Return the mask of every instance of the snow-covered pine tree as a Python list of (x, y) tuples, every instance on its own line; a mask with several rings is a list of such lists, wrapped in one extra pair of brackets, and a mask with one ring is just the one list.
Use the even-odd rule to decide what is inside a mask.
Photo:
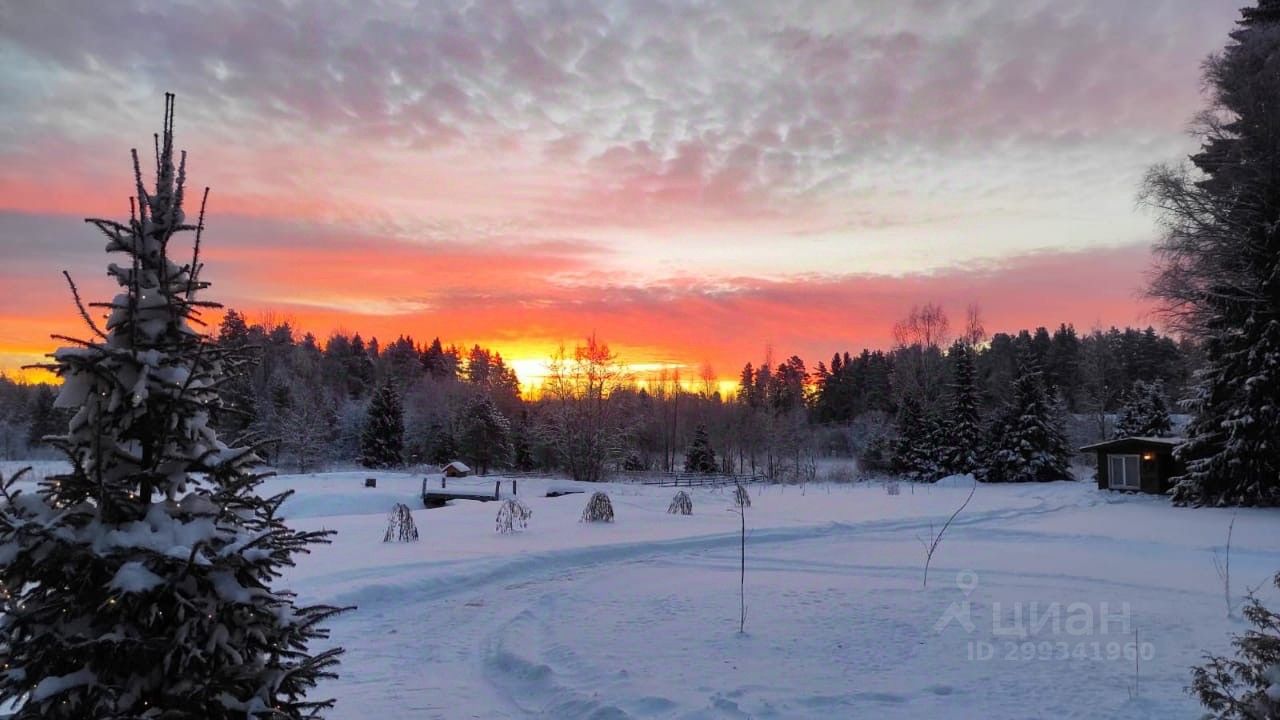
[[(1231, 641), (1237, 653), (1235, 657), (1208, 656), (1206, 664), (1194, 668), (1191, 688), (1203, 705), (1214, 713), (1212, 717), (1236, 720), (1262, 720), (1280, 717), (1280, 615), (1261, 604), (1257, 597), (1251, 595), (1243, 610), (1244, 617), (1253, 627)], [(1272, 582), (1280, 589), (1280, 574)]]
[(933, 482), (944, 475), (941, 465), (941, 444), (944, 433), (943, 425), (937, 417), (926, 410), (915, 394), (909, 392), (901, 399), (896, 425), (897, 435), (892, 444), (891, 468), (894, 473), (912, 481)]
[(493, 468), (504, 467), (511, 463), (514, 450), (510, 423), (490, 397), (483, 394), (477, 394), (461, 407), (456, 424), (459, 428), (458, 439), (458, 455), (478, 473), (483, 475)]
[(993, 424), (988, 447), (988, 456), (979, 473), (979, 478), (988, 482), (1040, 482), (1070, 479), (1069, 454), (1058, 408), (1049, 397), (1037, 365), (1031, 358), (1024, 358), (1013, 386), (1011, 400)]
[[(6, 482), (0, 496), (0, 704), (13, 703), (18, 720), (105, 718), (228, 719), (313, 717), (333, 702), (305, 698), (319, 679), (332, 676), (340, 648), (310, 654), (308, 645), (328, 635), (319, 624), (341, 610), (330, 606), (298, 606), (291, 592), (272, 587), (296, 555), (328, 540), (329, 532), (297, 532), (285, 525), (278, 512), (288, 493), (263, 498), (256, 493), (265, 475), (253, 447), (227, 447), (208, 425), (228, 357), (197, 329), (201, 309), (217, 306), (195, 298), (208, 285), (199, 278), (204, 208), (194, 226), (185, 218), (185, 154), (174, 160), (172, 95), (167, 95), (163, 135), (156, 138), (156, 183), (147, 191), (135, 150), (136, 203), (128, 221), (90, 220), (107, 238), (107, 251), (125, 256), (107, 268), (122, 290), (111, 302), (94, 305), (110, 310), (105, 325), (100, 327), (77, 297), (76, 304), (94, 337), (85, 341), (68, 338), (47, 367), (63, 378), (57, 406), (75, 410), (66, 434), (55, 442), (67, 455), (72, 471), (43, 481), (33, 493)], [(180, 266), (168, 256), (179, 233), (193, 237), (193, 259)]]
[(914, 479), (917, 468), (917, 449), (923, 442), (925, 431), (922, 408), (914, 395), (908, 394), (901, 399), (895, 422), (895, 437), (891, 444), (891, 456), (890, 465), (893, 473)]
[(949, 353), (953, 368), (953, 376), (949, 412), (942, 425), (945, 431), (939, 441), (942, 460), (942, 469), (947, 473), (963, 474), (974, 472), (979, 464), (979, 449), (981, 441), (981, 434), (973, 352), (971, 348), (958, 340), (952, 347)]
[(445, 418), (434, 418), (427, 427), (427, 436), (426, 459), (431, 463), (442, 466), (459, 459), (459, 452), (457, 438), (451, 421)]
[(525, 472), (534, 470), (538, 465), (534, 455), (530, 428), (528, 422), (524, 421), (515, 426), (512, 433), (512, 464), (515, 470)]
[(919, 448), (917, 461), (918, 469), (916, 479), (923, 482), (935, 482), (948, 474), (946, 466), (946, 448), (949, 429), (948, 421), (935, 411), (927, 411), (924, 419), (925, 435), (925, 443)]
[(1196, 376), (1197, 387), (1185, 407), (1192, 415), (1187, 442), (1176, 451), (1188, 468), (1173, 491), (1175, 503), (1202, 505), (1280, 505), (1280, 356), (1280, 174), (1275, 169), (1280, 166), (1280, 0), (1262, 0), (1244, 10), (1227, 46), (1204, 63), (1204, 85), (1209, 88), (1209, 105), (1195, 123), (1202, 147), (1188, 165), (1159, 166), (1148, 172), (1144, 192), (1147, 203), (1160, 214), (1166, 232), (1156, 248), (1163, 264), (1151, 287), (1175, 327), (1201, 343), (1205, 363)]
[(1124, 405), (1121, 409), (1115, 425), (1116, 437), (1163, 437), (1169, 435), (1172, 425), (1165, 399), (1162, 384), (1158, 381), (1150, 383), (1137, 379), (1126, 396)]
[(711, 446), (709, 436), (705, 425), (698, 425), (695, 431), (694, 437), (686, 453), (684, 468), (685, 472), (698, 473), (715, 473), (718, 468), (714, 450)]
[(398, 467), (403, 461), (404, 439), (404, 416), (399, 396), (389, 380), (376, 392), (370, 402), (364, 430), (361, 435), (361, 462), (365, 467), (376, 468)]

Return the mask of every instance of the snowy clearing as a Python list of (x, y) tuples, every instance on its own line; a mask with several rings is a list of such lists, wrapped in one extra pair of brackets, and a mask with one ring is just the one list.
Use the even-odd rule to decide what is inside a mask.
[[(904, 486), (892, 497), (879, 485), (754, 486), (747, 520), (746, 635), (738, 635), (738, 524), (729, 490), (692, 489), (693, 516), (666, 514), (675, 489), (605, 484), (618, 517), (614, 524), (578, 523), (587, 495), (541, 497), (560, 481), (520, 479), (520, 497), (534, 512), (527, 532), (500, 536), (493, 527), (499, 504), (464, 501), (436, 510), (420, 509), (421, 475), (359, 471), (273, 478), (266, 489), (299, 491), (285, 508), (297, 526), (339, 530), (335, 543), (304, 559), (288, 580), (304, 599), (360, 606), (333, 623), (334, 641), (348, 648), (339, 679), (321, 688), (340, 700), (332, 718), (922, 718), (1080, 718), (1197, 717), (1200, 707), (1183, 689), (1203, 651), (1223, 652), (1244, 623), (1228, 618), (1213, 555), (1221, 551), (1234, 510), (1172, 508), (1164, 498), (1101, 492), (1088, 483), (983, 486), (951, 527), (934, 558), (927, 590), (922, 588), (923, 542), (963, 500), (970, 487), (968, 478), (953, 478), (936, 486)], [(1273, 510), (1239, 510), (1232, 540), (1232, 581), (1236, 600), (1255, 585), (1273, 602), (1267, 581), (1280, 566), (1280, 524)], [(397, 501), (411, 506), (422, 540), (412, 544), (383, 544), (387, 514)], [(365, 477), (377, 477), (377, 488), (362, 487)]]

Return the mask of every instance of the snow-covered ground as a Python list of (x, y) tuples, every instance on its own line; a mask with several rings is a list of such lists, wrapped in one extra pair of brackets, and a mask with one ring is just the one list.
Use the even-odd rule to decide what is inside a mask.
[[(970, 487), (967, 477), (889, 495), (881, 484), (753, 488), (747, 519), (746, 635), (738, 631), (738, 523), (728, 491), (693, 490), (693, 516), (666, 515), (673, 489), (609, 484), (618, 520), (609, 526), (578, 523), (587, 495), (542, 498), (551, 480), (521, 479), (520, 495), (534, 512), (528, 531), (507, 537), (494, 532), (497, 504), (464, 501), (436, 510), (420, 509), (421, 475), (360, 471), (274, 478), (268, 488), (298, 491), (285, 509), (298, 526), (338, 530), (334, 545), (318, 548), (287, 579), (305, 600), (360, 606), (332, 623), (334, 642), (347, 648), (339, 679), (320, 688), (340, 700), (332, 718), (1055, 718), (1197, 717), (1200, 707), (1183, 689), (1203, 651), (1223, 652), (1244, 623), (1228, 619), (1213, 557), (1224, 545), (1234, 510), (1172, 508), (1165, 499), (1100, 492), (1087, 483), (981, 487), (945, 537), (933, 560), (927, 589), (922, 588), (923, 540), (963, 501)], [(1263, 586), (1263, 597), (1277, 601), (1267, 581), (1280, 566), (1280, 512), (1240, 509), (1232, 536), (1231, 574), (1237, 601), (1247, 586)], [(382, 544), (387, 512), (396, 501), (411, 505), (422, 538), (415, 544)], [(363, 488), (365, 477), (377, 477), (377, 489)]]

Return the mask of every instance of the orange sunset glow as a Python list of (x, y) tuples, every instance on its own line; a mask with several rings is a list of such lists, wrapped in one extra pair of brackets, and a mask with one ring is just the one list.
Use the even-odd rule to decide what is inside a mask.
[[(101, 241), (84, 216), (127, 217), (131, 182), (130, 148), (148, 149), (161, 90), (178, 93), (178, 144), (188, 151), (191, 184), (212, 187), (205, 252), (210, 298), (253, 318), (269, 312), (322, 339), (339, 328), (386, 341), (401, 335), (495, 348), (532, 384), (555, 348), (596, 332), (637, 369), (676, 368), (692, 382), (707, 363), (726, 383), (768, 348), (818, 361), (838, 351), (888, 347), (892, 324), (916, 304), (936, 302), (957, 316), (975, 302), (992, 332), (1068, 322), (1080, 327), (1153, 323), (1141, 290), (1157, 228), (1133, 197), (1146, 166), (1195, 150), (1183, 127), (1201, 100), (1190, 77), (1232, 24), (1236, 2), (1164, 3), (1159, 11), (1132, 12), (1128, 3), (1099, 3), (1088, 13), (1035, 1), (1001, 13), (974, 2), (931, 17), (928, 3), (862, 3), (838, 13), (819, 5), (788, 10), (734, 3), (704, 9), (662, 5), (576, 13), (494, 3), (420, 8), (253, 4), (176, 9), (89, 5), (47, 29), (42, 14), (12, 7), (0, 16), (0, 127), (0, 371), (38, 381), (43, 374), (20, 370), (57, 346), (50, 333), (80, 334), (80, 323), (60, 273), (69, 270), (88, 300), (110, 299)], [(160, 21), (185, 55), (174, 62), (143, 36)]]

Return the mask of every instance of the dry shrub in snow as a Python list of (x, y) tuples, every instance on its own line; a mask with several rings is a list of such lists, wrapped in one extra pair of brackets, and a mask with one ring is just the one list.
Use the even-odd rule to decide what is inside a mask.
[(388, 518), (388, 526), (382, 542), (415, 542), (420, 538), (409, 508), (405, 504), (396, 503)]
[(894, 496), (900, 495), (900, 483), (896, 480), (892, 480), (885, 482), (884, 487), (887, 495)]
[(751, 500), (746, 488), (740, 484), (735, 487), (734, 500), (735, 506), (742, 508), (751, 507)]
[(685, 491), (678, 491), (674, 497), (667, 511), (669, 514), (692, 515), (692, 501), (690, 495)]
[(581, 522), (613, 522), (614, 518), (614, 513), (610, 499), (604, 492), (594, 492), (590, 498), (584, 510), (581, 518)]
[(528, 520), (532, 515), (531, 509), (515, 498), (510, 498), (503, 501), (496, 517), (496, 529), (498, 533), (509, 534), (527, 529)]

